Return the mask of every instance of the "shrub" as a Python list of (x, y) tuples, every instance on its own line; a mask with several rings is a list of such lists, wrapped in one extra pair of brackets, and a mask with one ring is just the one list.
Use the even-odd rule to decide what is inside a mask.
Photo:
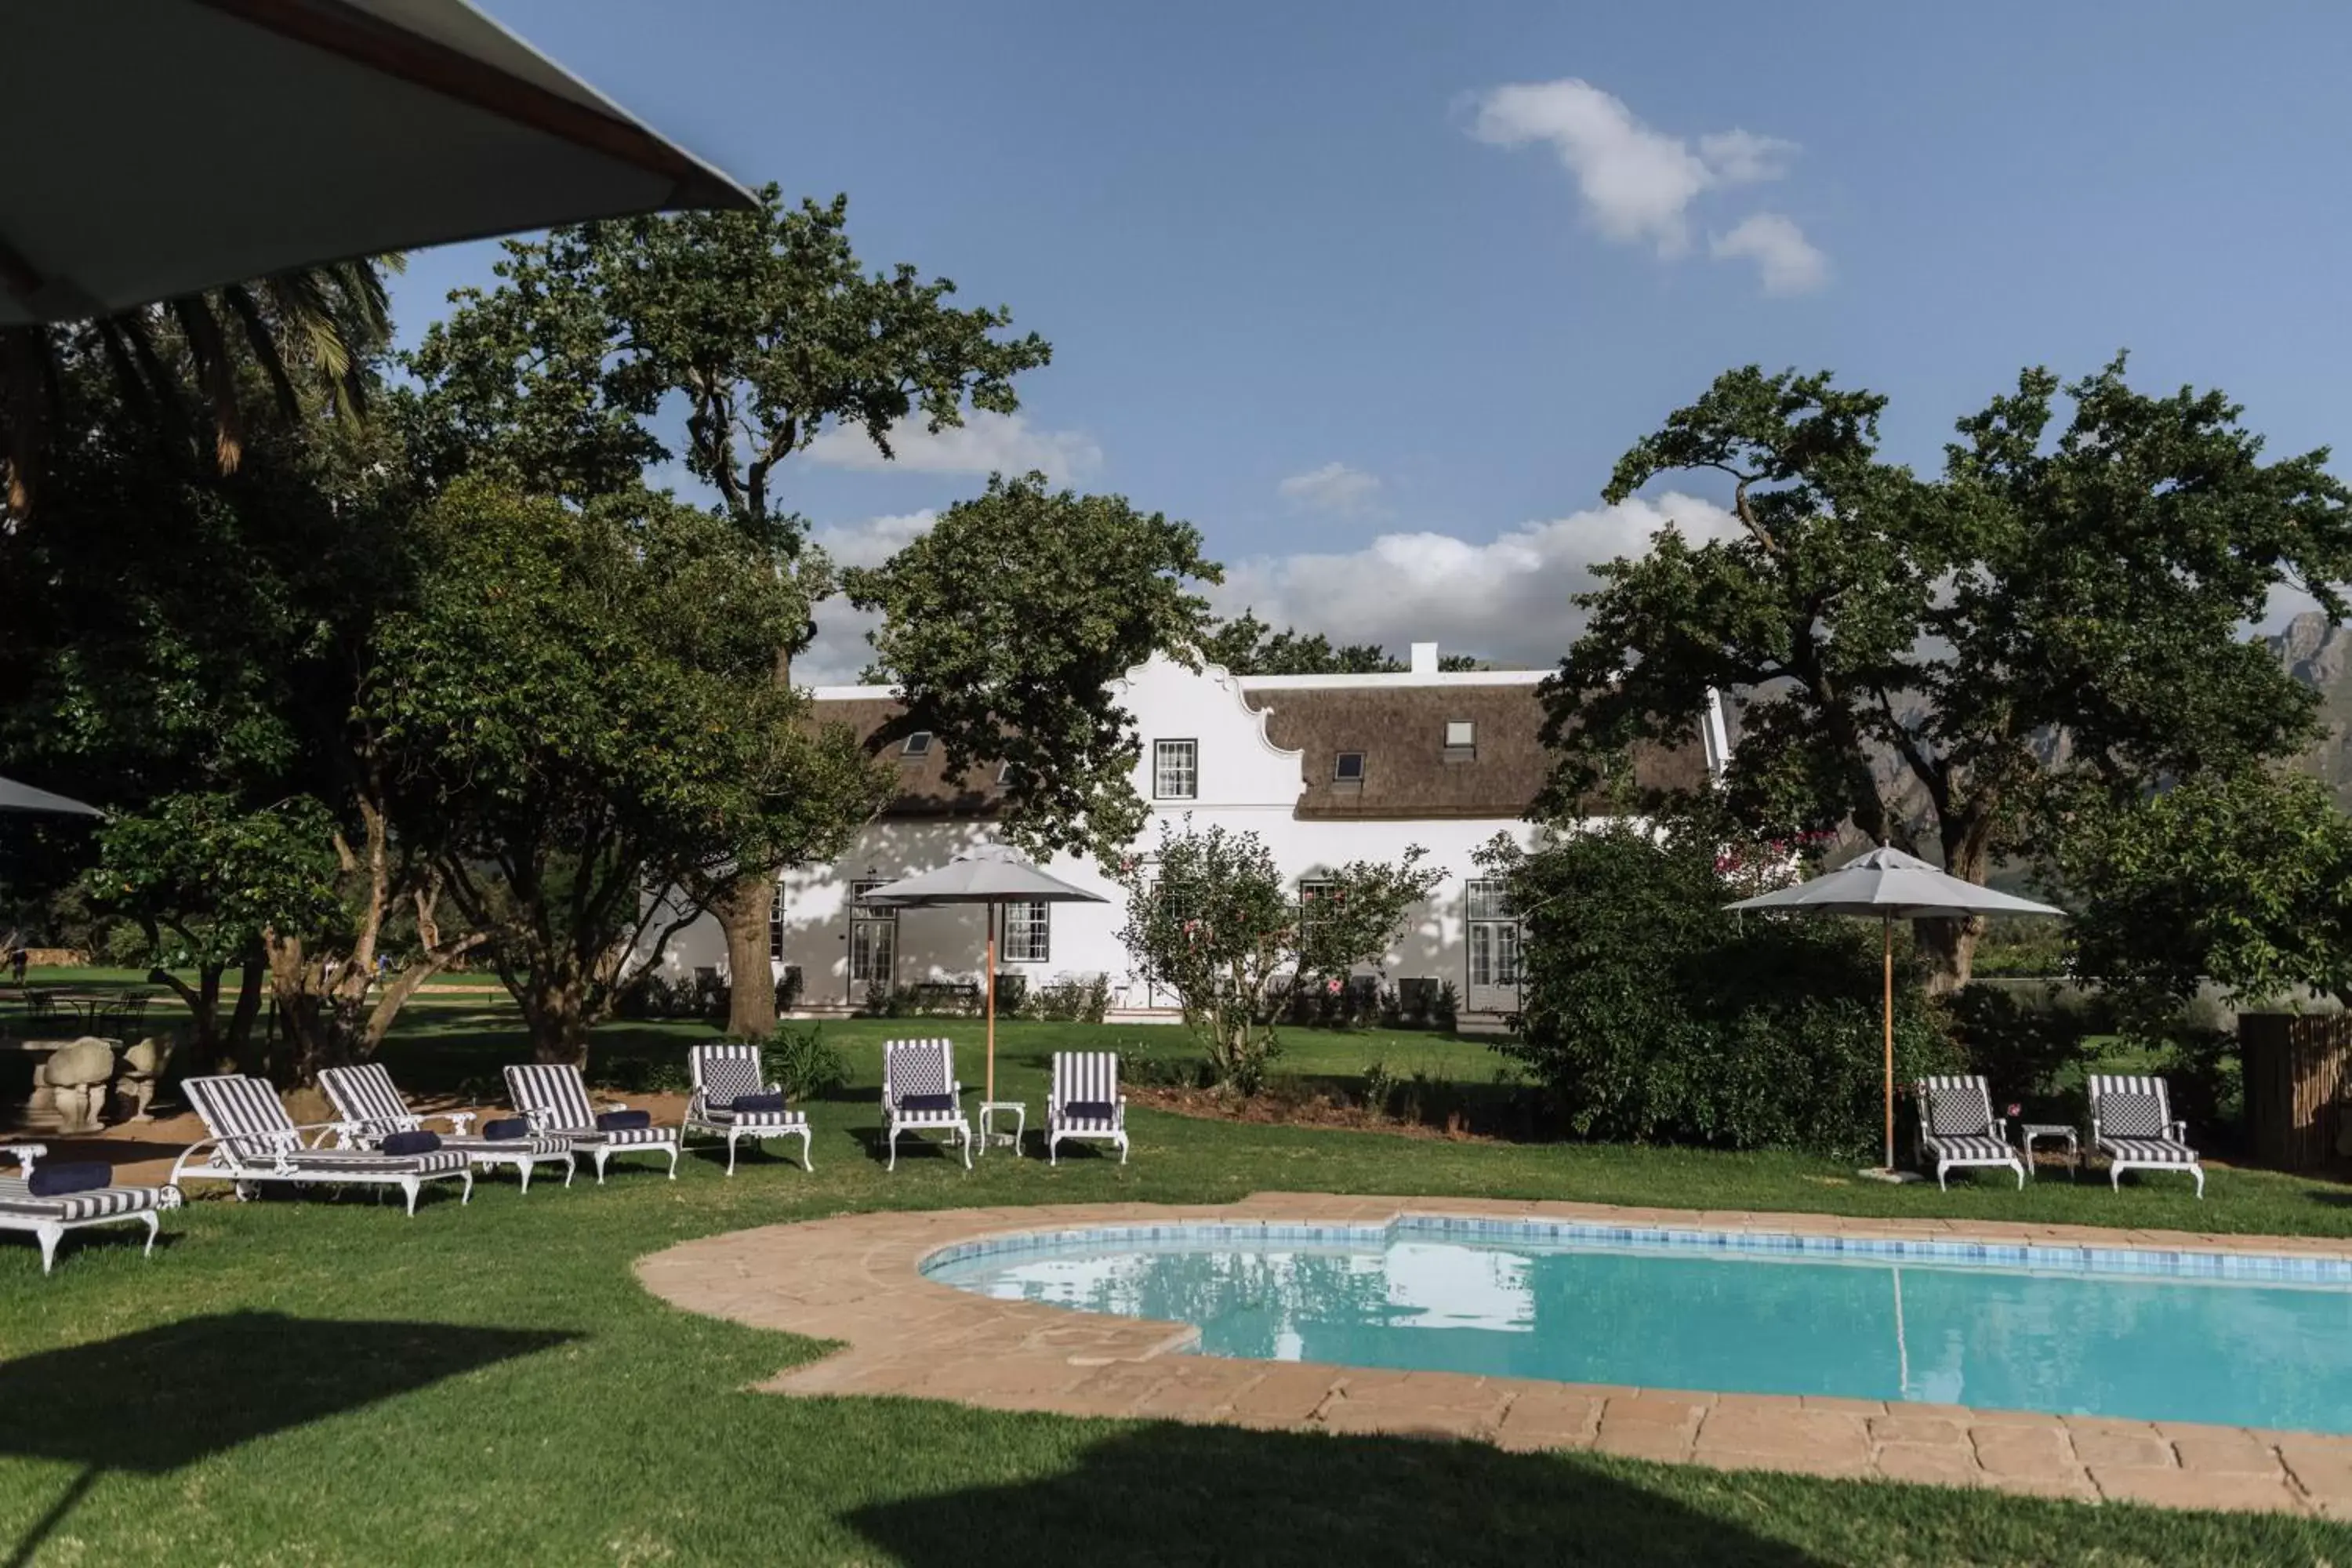
[(821, 1026), (782, 1024), (761, 1046), (761, 1058), (765, 1080), (778, 1085), (793, 1100), (822, 1098), (847, 1083), (850, 1075), (846, 1063), (824, 1037)]
[(2052, 1098), (2071, 1071), (2084, 1066), (2092, 1057), (2086, 1008), (2062, 1005), (2060, 987), (2028, 988), (1973, 984), (1947, 998), (1952, 1037), (1971, 1071), (1984, 1075), (1997, 1102)]
[[(1880, 963), (1876, 932), (1838, 918), (1737, 918), (1720, 909), (1733, 895), (1718, 870), (1725, 839), (1720, 828), (1684, 823), (1657, 837), (1626, 824), (1573, 834), (1526, 857), (1499, 845), (1481, 858), (1507, 877), (1525, 920), (1520, 1035), (1499, 1047), (1524, 1062), (1554, 1095), (1572, 1132), (1603, 1139), (1682, 1141), (1738, 1148), (1790, 1147), (1855, 1155), (1877, 1147), (1881, 1128)], [(1897, 1082), (1952, 1065), (1952, 1049), (1913, 984), (1897, 990)]]
[(1109, 1007), (1109, 984), (1108, 974), (1098, 973), (1086, 976), (1061, 976), (1031, 991), (1024, 1016), (1046, 1021), (1101, 1024)]

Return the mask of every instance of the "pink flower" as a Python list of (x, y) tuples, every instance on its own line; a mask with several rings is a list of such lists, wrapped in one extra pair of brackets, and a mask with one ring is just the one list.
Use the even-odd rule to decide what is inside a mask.
[(2018, 1103), (2011, 1103), (2006, 1108), (2006, 1115), (2011, 1118), (2019, 1117), (2021, 1113), (2021, 1105)]
[(1337, 978), (1330, 978), (1327, 984), (1327, 994), (1338, 995), (1342, 988), (1340, 980)]

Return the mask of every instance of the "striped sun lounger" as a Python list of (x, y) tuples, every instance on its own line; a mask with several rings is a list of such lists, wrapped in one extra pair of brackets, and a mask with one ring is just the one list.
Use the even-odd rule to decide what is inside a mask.
[(811, 1128), (804, 1113), (791, 1109), (737, 1110), (735, 1101), (748, 1096), (782, 1096), (781, 1086), (764, 1082), (760, 1048), (756, 1044), (730, 1042), (694, 1046), (688, 1055), (694, 1089), (681, 1130), (727, 1138), (729, 1175), (734, 1174), (739, 1140), (749, 1138), (757, 1141), (799, 1137), (803, 1169), (813, 1171), (810, 1156)]
[(51, 1196), (34, 1195), (28, 1184), (37, 1161), (47, 1153), (46, 1145), (37, 1143), (0, 1144), (0, 1156), (13, 1157), (18, 1166), (15, 1174), (0, 1178), (0, 1229), (31, 1231), (39, 1246), (44, 1275), (51, 1272), (57, 1249), (67, 1232), (86, 1226), (143, 1222), (148, 1231), (142, 1256), (151, 1256), (159, 1227), (159, 1213), (180, 1205), (181, 1194), (176, 1186), (112, 1185)]
[(1919, 1108), (1918, 1142), (1923, 1160), (1933, 1159), (1939, 1187), (1946, 1186), (1949, 1170), (1969, 1167), (2004, 1167), (2014, 1171), (2021, 1190), (2026, 1178), (2023, 1162), (2011, 1142), (2006, 1118), (1995, 1118), (1986, 1079), (1971, 1076), (1930, 1076), (1916, 1081)]
[(2192, 1176), (2200, 1200), (2206, 1178), (2199, 1156), (2186, 1141), (2186, 1123), (2174, 1119), (2169, 1110), (2168, 1083), (2161, 1078), (2147, 1076), (2090, 1075), (2087, 1083), (2093, 1148), (2108, 1156), (2111, 1187), (2119, 1188), (2121, 1173), (2128, 1169), (2183, 1172)]
[[(594, 1163), (599, 1185), (604, 1182), (606, 1163), (614, 1152), (667, 1152), (669, 1162), (669, 1177), (675, 1180), (680, 1147), (680, 1130), (658, 1124), (637, 1128), (600, 1128), (597, 1109), (592, 1105), (580, 1068), (566, 1064), (509, 1066), (503, 1071), (514, 1110), (530, 1119), (538, 1133), (563, 1138), (575, 1151), (587, 1153)], [(604, 1110), (626, 1111), (626, 1106), (609, 1102)]]
[(182, 1087), (212, 1136), (182, 1152), (170, 1177), (175, 1186), (190, 1177), (230, 1182), (240, 1198), (248, 1197), (255, 1184), (393, 1185), (403, 1191), (412, 1217), (424, 1182), (454, 1178), (463, 1183), (461, 1203), (469, 1200), (473, 1177), (467, 1156), (452, 1149), (411, 1155), (389, 1155), (370, 1150), (324, 1147), (326, 1138), (344, 1132), (348, 1124), (339, 1121), (299, 1127), (290, 1121), (274, 1088), (265, 1079), (241, 1075), (188, 1078)]
[(415, 1113), (409, 1108), (382, 1063), (371, 1062), (352, 1067), (325, 1068), (320, 1074), (320, 1086), (347, 1128), (338, 1138), (342, 1146), (373, 1150), (384, 1137), (399, 1132), (429, 1130), (428, 1121), (446, 1121), (451, 1129), (441, 1136), (443, 1149), (461, 1152), (477, 1166), (513, 1165), (518, 1173), (521, 1191), (527, 1193), (534, 1165), (542, 1163), (561, 1164), (568, 1187), (576, 1165), (569, 1140), (536, 1133), (516, 1138), (491, 1138), (469, 1133), (475, 1112)]
[(961, 1106), (961, 1084), (954, 1078), (951, 1043), (944, 1038), (886, 1041), (883, 1047), (883, 1112), (888, 1149), (888, 1169), (895, 1170), (897, 1140), (902, 1131), (943, 1131), (961, 1148), (966, 1169), (971, 1163), (971, 1130)]
[(1129, 1139), (1124, 1125), (1125, 1099), (1118, 1091), (1118, 1059), (1116, 1052), (1054, 1053), (1051, 1061), (1052, 1082), (1047, 1103), (1046, 1131), (1049, 1163), (1056, 1163), (1057, 1143), (1066, 1139), (1102, 1141), (1116, 1144), (1123, 1164), (1129, 1156)]

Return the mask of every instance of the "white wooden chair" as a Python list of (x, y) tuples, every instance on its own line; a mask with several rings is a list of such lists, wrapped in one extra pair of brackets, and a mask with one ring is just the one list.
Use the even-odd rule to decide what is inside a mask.
[(342, 1121), (298, 1126), (289, 1119), (274, 1088), (265, 1079), (241, 1075), (188, 1078), (182, 1087), (212, 1136), (187, 1148), (175, 1162), (170, 1180), (173, 1186), (197, 1178), (229, 1182), (240, 1198), (248, 1197), (255, 1184), (392, 1185), (403, 1191), (412, 1217), (424, 1182), (454, 1178), (463, 1183), (461, 1204), (469, 1201), (473, 1179), (470, 1160), (458, 1151), (444, 1149), (414, 1154), (387, 1154), (378, 1151), (327, 1146), (325, 1140), (348, 1131)]
[(180, 1206), (182, 1195), (176, 1186), (109, 1185), (52, 1195), (36, 1195), (29, 1185), (36, 1162), (47, 1153), (46, 1145), (36, 1143), (0, 1144), (0, 1154), (16, 1161), (16, 1174), (0, 1178), (0, 1229), (32, 1232), (40, 1248), (43, 1275), (50, 1274), (58, 1247), (68, 1231), (98, 1225), (143, 1223), (148, 1230), (142, 1256), (151, 1256), (159, 1227), (159, 1213)]
[[(567, 1064), (508, 1065), (503, 1070), (512, 1105), (518, 1112), (530, 1121), (536, 1133), (562, 1138), (575, 1151), (587, 1152), (594, 1163), (598, 1184), (603, 1185), (607, 1160), (616, 1152), (667, 1152), (670, 1178), (675, 1180), (681, 1142), (681, 1130), (666, 1126), (607, 1127), (600, 1125), (599, 1110), (592, 1104), (580, 1068)], [(606, 1112), (626, 1112), (629, 1107), (611, 1101), (603, 1108)]]
[(1066, 1139), (1102, 1141), (1117, 1145), (1122, 1165), (1128, 1161), (1129, 1139), (1124, 1126), (1125, 1097), (1118, 1092), (1118, 1059), (1116, 1052), (1054, 1053), (1045, 1128), (1050, 1163), (1057, 1163), (1057, 1143)]
[(2186, 1123), (2174, 1119), (2169, 1109), (2168, 1086), (2162, 1078), (2148, 1076), (2090, 1075), (2087, 1084), (2093, 1147), (2108, 1157), (2112, 1188), (2119, 1189), (2121, 1173), (2126, 1169), (2184, 1172), (2192, 1175), (2200, 1200), (2206, 1180), (2200, 1159), (2186, 1140)]
[(728, 1145), (728, 1175), (735, 1173), (738, 1141), (748, 1137), (757, 1142), (798, 1136), (802, 1144), (801, 1161), (805, 1171), (814, 1171), (809, 1151), (813, 1132), (804, 1112), (779, 1107), (745, 1109), (740, 1102), (755, 1097), (782, 1099), (782, 1086), (764, 1082), (760, 1047), (756, 1044), (727, 1042), (695, 1046), (688, 1053), (694, 1090), (680, 1131), (724, 1136)]
[(953, 1075), (951, 1042), (944, 1038), (886, 1041), (883, 1047), (883, 1127), (888, 1145), (888, 1169), (895, 1171), (897, 1140), (902, 1131), (946, 1131), (961, 1149), (965, 1168), (971, 1168), (972, 1132), (961, 1103), (961, 1086)]
[(2025, 1165), (2011, 1141), (2007, 1119), (1994, 1117), (1987, 1080), (1979, 1075), (1924, 1077), (1915, 1083), (1919, 1103), (1918, 1145), (1922, 1161), (1933, 1159), (1939, 1187), (1947, 1187), (1948, 1172), (1958, 1167), (2004, 1167), (2012, 1170), (2021, 1190), (2026, 1175)]
[(536, 1163), (561, 1163), (568, 1188), (577, 1167), (570, 1141), (534, 1132), (519, 1138), (492, 1138), (469, 1132), (476, 1113), (457, 1111), (422, 1114), (412, 1111), (382, 1063), (370, 1062), (355, 1066), (326, 1068), (320, 1073), (320, 1088), (347, 1125), (338, 1142), (351, 1148), (373, 1149), (386, 1137), (404, 1131), (427, 1131), (429, 1121), (446, 1121), (450, 1131), (440, 1135), (443, 1148), (462, 1152), (477, 1166), (511, 1165), (518, 1173), (521, 1191), (527, 1193)]

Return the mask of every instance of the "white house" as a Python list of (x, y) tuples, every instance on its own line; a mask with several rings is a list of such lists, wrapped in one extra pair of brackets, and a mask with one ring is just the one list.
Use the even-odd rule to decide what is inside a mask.
[[(1418, 844), (1444, 879), (1384, 966), (1389, 982), (1453, 983), (1465, 1027), (1496, 1020), (1517, 1005), (1518, 929), (1496, 883), (1481, 879), (1473, 852), (1500, 833), (1529, 844), (1534, 831), (1523, 816), (1545, 781), (1549, 760), (1537, 740), (1542, 718), (1536, 671), (1439, 672), (1436, 644), (1414, 644), (1409, 671), (1373, 675), (1236, 676), (1211, 664), (1195, 672), (1160, 657), (1130, 671), (1116, 692), (1142, 742), (1135, 784), (1152, 811), (1135, 852), (1148, 860), (1164, 818), (1257, 833), (1286, 873), (1310, 892), (1317, 875), (1352, 859), (1393, 859)], [(771, 961), (779, 982), (797, 970), (797, 1012), (820, 1016), (858, 1010), (873, 988), (981, 980), (985, 919), (977, 909), (883, 910), (858, 902), (863, 889), (944, 864), (962, 845), (992, 837), (1001, 781), (974, 775), (950, 786), (940, 749), (919, 733), (890, 748), (903, 782), (897, 796), (839, 862), (794, 868), (780, 879), (772, 925)], [(1173, 1020), (1171, 998), (1155, 994), (1116, 934), (1125, 920), (1123, 888), (1088, 858), (1066, 855), (1046, 866), (1057, 878), (1104, 895), (1106, 904), (1038, 905), (1009, 910), (999, 969), (1037, 986), (1061, 978), (1108, 977), (1114, 1018)], [(1694, 717), (1689, 744), (1636, 752), (1633, 765), (1645, 782), (1695, 782), (1721, 769), (1725, 746), (1719, 710)], [(871, 733), (897, 710), (887, 687), (831, 687), (814, 691), (819, 716)], [(708, 916), (678, 934), (663, 963), (675, 974), (726, 966), (725, 940)]]

